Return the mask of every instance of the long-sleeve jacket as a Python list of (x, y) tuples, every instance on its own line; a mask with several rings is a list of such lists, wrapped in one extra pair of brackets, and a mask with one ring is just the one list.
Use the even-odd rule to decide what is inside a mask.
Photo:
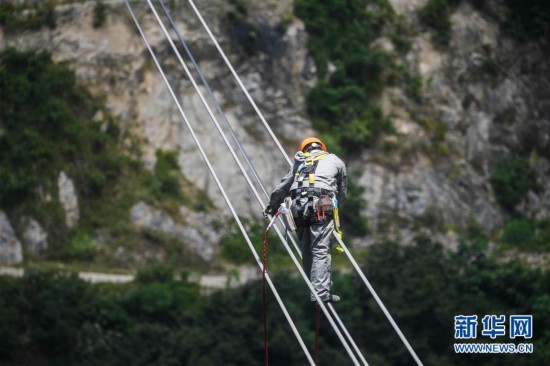
[[(345, 165), (342, 160), (333, 154), (328, 154), (320, 150), (315, 150), (311, 152), (311, 157), (314, 159), (323, 153), (327, 155), (319, 159), (315, 174), (315, 180), (314, 187), (333, 191), (338, 202), (342, 202), (346, 194), (347, 188), (347, 174)], [(271, 194), (269, 205), (276, 210), (279, 206), (289, 194), (290, 191), (297, 188), (296, 173), (301, 165), (305, 162), (306, 157), (304, 153), (300, 151), (295, 154), (293, 164), (287, 173)], [(308, 187), (309, 181), (305, 179), (302, 187)]]

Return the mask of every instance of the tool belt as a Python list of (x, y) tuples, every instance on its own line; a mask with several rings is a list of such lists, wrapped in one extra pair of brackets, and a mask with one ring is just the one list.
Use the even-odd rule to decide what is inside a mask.
[(332, 219), (334, 210), (333, 192), (329, 190), (318, 188), (304, 188), (291, 191), (292, 204), (291, 209), (295, 222), (297, 226), (307, 226), (313, 223), (323, 222)]
[(298, 188), (291, 191), (290, 190), (290, 195), (292, 199), (303, 196), (309, 196), (311, 195), (319, 197), (323, 195), (329, 196), (332, 195), (332, 191), (330, 190), (319, 188), (313, 188), (306, 187), (304, 188)]

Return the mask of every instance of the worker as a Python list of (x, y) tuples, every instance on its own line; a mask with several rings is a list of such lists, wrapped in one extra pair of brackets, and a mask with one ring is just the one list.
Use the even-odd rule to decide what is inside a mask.
[[(317, 138), (310, 137), (303, 140), (300, 145), (300, 150), (295, 155), (293, 165), (271, 194), (269, 203), (264, 210), (265, 215), (273, 215), (284, 200), (290, 196), (292, 216), (296, 225), (296, 231), (301, 243), (302, 259), (302, 265), (320, 299), (324, 302), (339, 302), (340, 296), (331, 293), (332, 255), (331, 238), (334, 227), (334, 209), (343, 201), (347, 187), (347, 178), (346, 167), (342, 160), (335, 155), (327, 152), (325, 144)], [(311, 300), (316, 301), (312, 293)]]

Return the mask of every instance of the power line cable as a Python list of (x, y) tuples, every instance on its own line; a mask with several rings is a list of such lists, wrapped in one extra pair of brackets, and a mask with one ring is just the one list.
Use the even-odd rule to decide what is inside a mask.
[[(229, 129), (230, 133), (246, 160), (256, 180), (259, 184), (267, 198), (269, 198), (266, 188), (247, 155), (241, 143), (231, 127), (226, 117), (203, 74), (200, 68), (186, 44), (176, 26), (170, 14), (163, 1), (159, 0), (159, 2), (171, 26), (192, 63), (216, 108)], [(349, 332), (334, 308), (331, 304), (327, 304), (332, 315), (355, 351), (365, 365), (368, 364), (358, 347), (355, 341)], [(301, 257), (301, 252), (295, 240), (291, 237), (295, 249)], [(220, 133), (222, 133), (219, 128)]]
[(263, 124), (272, 138), (281, 153), (285, 158), (289, 165), (292, 165), (291, 161), (288, 157), (284, 149), (274, 134), (272, 130), (265, 119), (263, 115), (250, 95), (236, 72), (223, 51), (219, 45), (217, 41), (211, 32), (208, 26), (192, 0), (188, 0), (192, 7), (195, 13), (198, 17), (201, 23), (209, 35), (214, 44), (230, 70), (249, 101), (260, 118)]
[[(263, 203), (258, 193), (241, 163), (227, 139), (224, 133), (199, 89), (187, 66), (181, 57), (178, 50), (167, 31), (156, 10), (150, 0), (146, 0), (166, 38), (170, 44), (180, 63), (205, 107), (209, 115), (212, 120), (230, 152), (258, 201), (263, 208)], [(328, 313), (328, 311), (325, 305), (314, 290), (310, 280), (307, 276), (283, 237), (279, 230), (275, 228), (276, 231), (307, 285), (319, 303), (326, 316), (350, 357), (357, 364), (359, 364), (355, 356), (349, 346), (346, 340)]]
[(192, 54), (186, 43), (178, 30), (172, 17), (163, 0), (158, 0), (159, 3), (178, 39), (194, 67), (199, 77), (209, 96), (213, 102), (215, 107), (228, 129), (232, 137), (244, 158), (254, 177), (259, 183), (266, 196), (267, 192), (263, 183), (252, 163), (249, 157), (245, 151), (234, 130), (229, 122), (218, 101), (210, 87), (201, 69)]
[[(128, 0), (124, 0), (139, 31), (173, 99), (199, 150), (226, 202), (244, 237), (259, 267), (263, 268), (263, 263), (256, 251), (248, 235), (218, 177), (193, 129), (182, 108), (148, 40)], [(315, 364), (297, 329), (281, 299), (269, 275), (266, 272), (266, 279), (281, 309), (304, 352), (310, 364), (315, 366)]]
[[(236, 134), (227, 119), (217, 99), (211, 89), (200, 67), (193, 56), (190, 50), (177, 28), (173, 19), (165, 5), (163, 0), (158, 0), (167, 18), (179, 41), (193, 65), (203, 84), (209, 96), (213, 102), (218, 112), (221, 116), (228, 128), (234, 141), (245, 158), (248, 165), (253, 173), (254, 177), (259, 184), (268, 199), (269, 195), (263, 182), (251, 162)], [(329, 308), (336, 321), (344, 333), (344, 334), (364, 364), (368, 364), (363, 356), (357, 345), (334, 308), (330, 303)], [(295, 240), (292, 240), (295, 249), (300, 256), (302, 255), (298, 245)]]
[[(260, 111), (248, 92), (241, 80), (214, 36), (206, 22), (192, 0), (188, 0), (199, 20), (209, 35), (212, 41), (241, 88), (249, 101), (258, 115), (263, 124), (278, 147), (283, 156), (290, 165), (292, 164), (286, 153), (282, 147)], [(344, 243), (339, 237), (335, 231), (333, 235), (342, 247), (350, 261), (362, 280), (373, 296), (375, 300), (396, 332), (415, 361), (419, 365), (423, 364), (393, 318), (372, 286)]]

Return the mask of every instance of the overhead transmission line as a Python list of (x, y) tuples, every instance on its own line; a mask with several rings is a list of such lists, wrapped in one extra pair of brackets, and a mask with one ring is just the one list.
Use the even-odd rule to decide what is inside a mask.
[[(199, 150), (201, 155), (208, 167), (218, 187), (245, 239), (259, 267), (263, 268), (263, 263), (255, 249), (245, 229), (225, 191), (214, 169), (183, 110), (151, 46), (128, 0), (124, 0), (137, 27), (169, 91), (176, 105), (178, 110), (189, 130)], [(272, 291), (285, 317), (311, 365), (316, 365), (310, 354), (285, 306), (274, 285), (269, 275), (266, 272), (266, 280)]]
[[(211, 119), (214, 123), (223, 140), (244, 177), (254, 194), (260, 205), (260, 208), (264, 206), (263, 202), (236, 154), (216, 119), (198, 87), (190, 71), (181, 56), (153, 5), (150, 0), (146, 0), (162, 30), (166, 38), (170, 44), (181, 65), (206, 109)], [(356, 364), (360, 364), (335, 322), (329, 315), (328, 311), (325, 305), (321, 300), (312, 286), (311, 282), (293, 253), (281, 232), (276, 228), (274, 229), (280, 238), (296, 266), (310, 290), (314, 295), (320, 306), (350, 357)]]
[[(158, 0), (168, 20), (180, 43), (193, 65), (207, 92), (214, 105), (228, 128), (233, 139), (244, 157), (256, 180), (266, 197), (269, 198), (269, 195), (263, 182), (246, 153), (239, 139), (234, 132), (223, 111), (217, 99), (211, 89), (194, 57), (183, 39), (163, 1), (164, 0)], [(328, 303), (328, 307), (337, 324), (342, 330), (347, 339), (365, 366), (368, 364), (358, 347), (356, 343), (339, 316), (332, 304)], [(290, 236), (294, 246), (299, 255), (301, 256), (301, 252), (297, 243), (294, 238)], [(257, 193), (256, 195), (259, 205), (263, 204)], [(208, 105), (203, 101), (204, 106), (208, 109)], [(197, 93), (201, 94), (200, 90), (196, 89)], [(211, 113), (211, 117), (214, 121), (215, 119)], [(218, 132), (223, 133), (219, 127)], [(253, 189), (252, 184), (249, 183), (250, 187)], [(173, 50), (178, 53), (177, 49)], [(229, 147), (228, 143), (225, 144)], [(192, 76), (188, 74), (190, 78)]]
[[(281, 153), (289, 165), (293, 165), (276, 137), (259, 109), (244, 85), (211, 31), (208, 25), (192, 0), (188, 0), (189, 3), (223, 59), (254, 109)], [(332, 233), (335, 238), (342, 247), (348, 258), (364, 283), (385, 315), (388, 320), (415, 361), (419, 365), (423, 364), (393, 318), (382, 301), (353, 257), (351, 253), (343, 241), (335, 232)]]
[[(261, 113), (251, 98), (249, 94), (231, 65), (229, 61), (219, 46), (204, 20), (191, 0), (189, 0), (195, 12), (208, 32), (213, 41), (216, 45), (219, 51), (228, 65), (230, 69), (238, 80), (239, 84), (247, 96), (254, 107), (254, 108), (259, 115), (262, 121), (282, 153), (286, 159), (290, 164), (290, 161), (276, 138), (267, 124)], [(397, 325), (383, 304), (370, 284), (347, 249), (344, 243), (335, 235), (336, 238), (343, 247), (352, 263), (369, 289), (384, 312), (390, 322), (394, 327), (401, 338), (411, 353), (417, 364), (421, 365), (422, 364), (410, 346), (397, 326)], [(267, 196), (267, 193), (265, 187), (250, 161), (235, 135), (228, 122), (215, 99), (203, 76), (195, 62), (193, 62), (197, 70), (210, 95), (215, 102), (219, 112), (228, 126), (231, 133), (233, 137), (237, 143), (241, 152), (247, 161), (256, 179), (262, 188), (262, 189)], [(351, 337), (341, 322), (341, 321), (334, 310), (332, 315), (335, 315), (337, 320), (348, 338), (350, 340), (356, 351), (364, 363), (366, 364), (366, 362), (358, 350)], [(257, 198), (261, 201), (258, 197), (258, 195), (249, 179), (247, 181), (253, 190)], [(295, 257), (294, 257), (286, 244), (287, 243), (283, 243), (291, 256), (297, 264)], [(240, 163), (236, 160), (237, 163), (245, 175), (245, 178), (247, 178), (246, 174)], [(295, 243), (294, 239), (291, 235), (290, 237), (292, 240), (295, 247), (297, 248), (297, 244)], [(188, 52), (187, 46), (186, 48), (183, 41), (178, 33), (180, 40)], [(224, 139), (230, 150), (232, 150), (225, 137)], [(280, 238), (284, 241), (284, 239), (280, 233), (281, 232), (277, 232)], [(161, 0), (159, 0), (165, 11), (166, 13), (166, 9), (163, 4)], [(175, 31), (178, 31), (171, 20), (172, 27), (173, 26)], [(168, 81), (163, 74), (163, 77), (168, 86)], [(196, 84), (193, 83), (199, 94), (200, 96), (200, 91), (196, 88)], [(154, 10), (149, 0), (148, 2), (150, 7)], [(160, 20), (156, 14), (158, 22), (162, 25)], [(215, 120), (210, 110), (209, 113), (214, 120)], [(217, 125), (218, 130), (222, 135), (222, 132)], [(205, 104), (205, 102), (201, 94), (201, 99)], [(148, 46), (151, 53), (152, 51), (149, 45)], [(140, 33), (144, 36), (143, 32), (141, 30)], [(236, 159), (233, 151), (233, 158)], [(307, 284), (308, 279), (306, 277), (305, 279)], [(160, 68), (160, 65), (156, 62), (158, 67)], [(245, 239), (249, 239), (245, 234)], [(258, 262), (258, 257), (256, 252), (256, 257)], [(302, 268), (298, 265), (296, 266), (300, 269)], [(332, 311), (332, 305), (329, 304)], [(125, 0), (128, 6), (129, 6), (128, 2)], [(165, 36), (166, 34), (168, 39), (169, 37), (165, 32)], [(192, 59), (190, 52), (188, 53)], [(184, 64), (181, 59), (179, 60)], [(299, 249), (296, 250), (300, 253)], [(167, 14), (168, 18), (169, 16), (168, 12)], [(243, 229), (241, 226), (241, 232)], [(189, 77), (191, 77), (188, 72)], [(176, 97), (173, 95), (174, 99)], [(327, 310), (323, 309), (325, 312)], [(346, 347), (347, 351), (349, 349)], [(181, 110), (181, 107), (178, 108)], [(185, 64), (184, 67), (185, 70)], [(188, 121), (185, 122), (188, 123)]]

